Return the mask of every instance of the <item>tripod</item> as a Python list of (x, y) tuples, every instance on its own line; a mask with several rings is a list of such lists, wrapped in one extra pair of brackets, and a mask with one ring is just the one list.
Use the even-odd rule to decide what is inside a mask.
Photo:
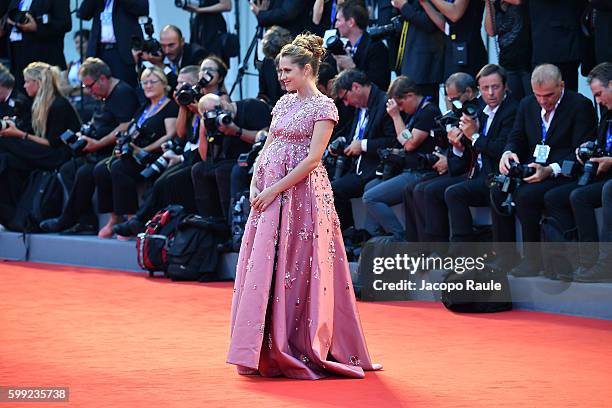
[[(244, 75), (248, 74), (254, 76), (258, 74), (247, 72), (250, 56), (256, 48), (258, 41), (263, 35), (263, 27), (258, 26), (252, 39), (250, 43), (246, 53), (238, 70), (235, 82), (233, 84), (229, 93), (230, 98), (238, 84), (240, 87), (240, 99), (244, 98), (243, 97), (242, 86), (242, 82)], [(258, 56), (255, 53), (254, 60), (255, 62)]]

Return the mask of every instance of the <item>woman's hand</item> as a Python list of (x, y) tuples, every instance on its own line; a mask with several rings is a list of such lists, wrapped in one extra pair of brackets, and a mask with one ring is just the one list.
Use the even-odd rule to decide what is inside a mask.
[(251, 204), (251, 206), (256, 197), (260, 194), (260, 190), (258, 188), (255, 183), (254, 183), (250, 185), (249, 200)]
[(23, 137), (24, 133), (24, 132), (18, 129), (13, 121), (5, 117), (4, 121), (7, 125), (7, 128), (1, 131), (0, 132), (0, 136), (5, 137)]
[(252, 186), (250, 194), (252, 197), (255, 192), (255, 197), (251, 201), (251, 207), (260, 212), (264, 211), (274, 200), (278, 196), (279, 192), (272, 186), (264, 189), (263, 191), (259, 192), (256, 186)]

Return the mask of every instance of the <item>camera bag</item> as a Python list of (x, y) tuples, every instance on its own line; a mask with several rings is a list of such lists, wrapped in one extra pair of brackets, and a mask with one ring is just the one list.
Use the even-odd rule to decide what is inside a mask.
[(29, 233), (40, 231), (39, 226), (40, 222), (46, 219), (56, 217), (61, 214), (64, 197), (64, 188), (57, 171), (35, 170), (29, 175), (26, 186), (21, 195), (17, 204), (15, 214), (12, 221), (7, 227), (12, 230)]

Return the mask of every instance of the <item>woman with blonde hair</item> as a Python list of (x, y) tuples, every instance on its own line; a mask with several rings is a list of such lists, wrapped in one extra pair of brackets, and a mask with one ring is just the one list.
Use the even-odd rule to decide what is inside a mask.
[(3, 118), (0, 124), (0, 189), (3, 193), (0, 199), (0, 224), (7, 226), (12, 218), (16, 202), (30, 172), (37, 169), (50, 170), (56, 169), (70, 157), (70, 150), (61, 140), (60, 135), (68, 129), (76, 132), (80, 127), (80, 119), (74, 108), (59, 90), (59, 71), (54, 67), (42, 62), (32, 62), (24, 70), (24, 87), (29, 97), (34, 99), (31, 111), (33, 133), (18, 128), (12, 118)]

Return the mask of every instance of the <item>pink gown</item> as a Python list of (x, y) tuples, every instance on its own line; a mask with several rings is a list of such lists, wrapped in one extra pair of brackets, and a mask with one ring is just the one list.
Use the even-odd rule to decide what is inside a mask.
[[(237, 365), (240, 374), (259, 374), (266, 377), (279, 376), (301, 379), (317, 379), (332, 375), (364, 378), (364, 370), (375, 370), (382, 367), (371, 362), (360, 323), (338, 218), (334, 206), (333, 195), (325, 168), (320, 163), (307, 177), (280, 195), (262, 212), (252, 210), (247, 221), (238, 261), (232, 302), (230, 350), (226, 362)], [(280, 99), (274, 108), (270, 132), (274, 139), (263, 153), (257, 171), (257, 186), (261, 190), (279, 181), (307, 156), (315, 121), (326, 120), (337, 122), (338, 116), (336, 108), (332, 100), (319, 93), (301, 101), (296, 94), (287, 94)]]

